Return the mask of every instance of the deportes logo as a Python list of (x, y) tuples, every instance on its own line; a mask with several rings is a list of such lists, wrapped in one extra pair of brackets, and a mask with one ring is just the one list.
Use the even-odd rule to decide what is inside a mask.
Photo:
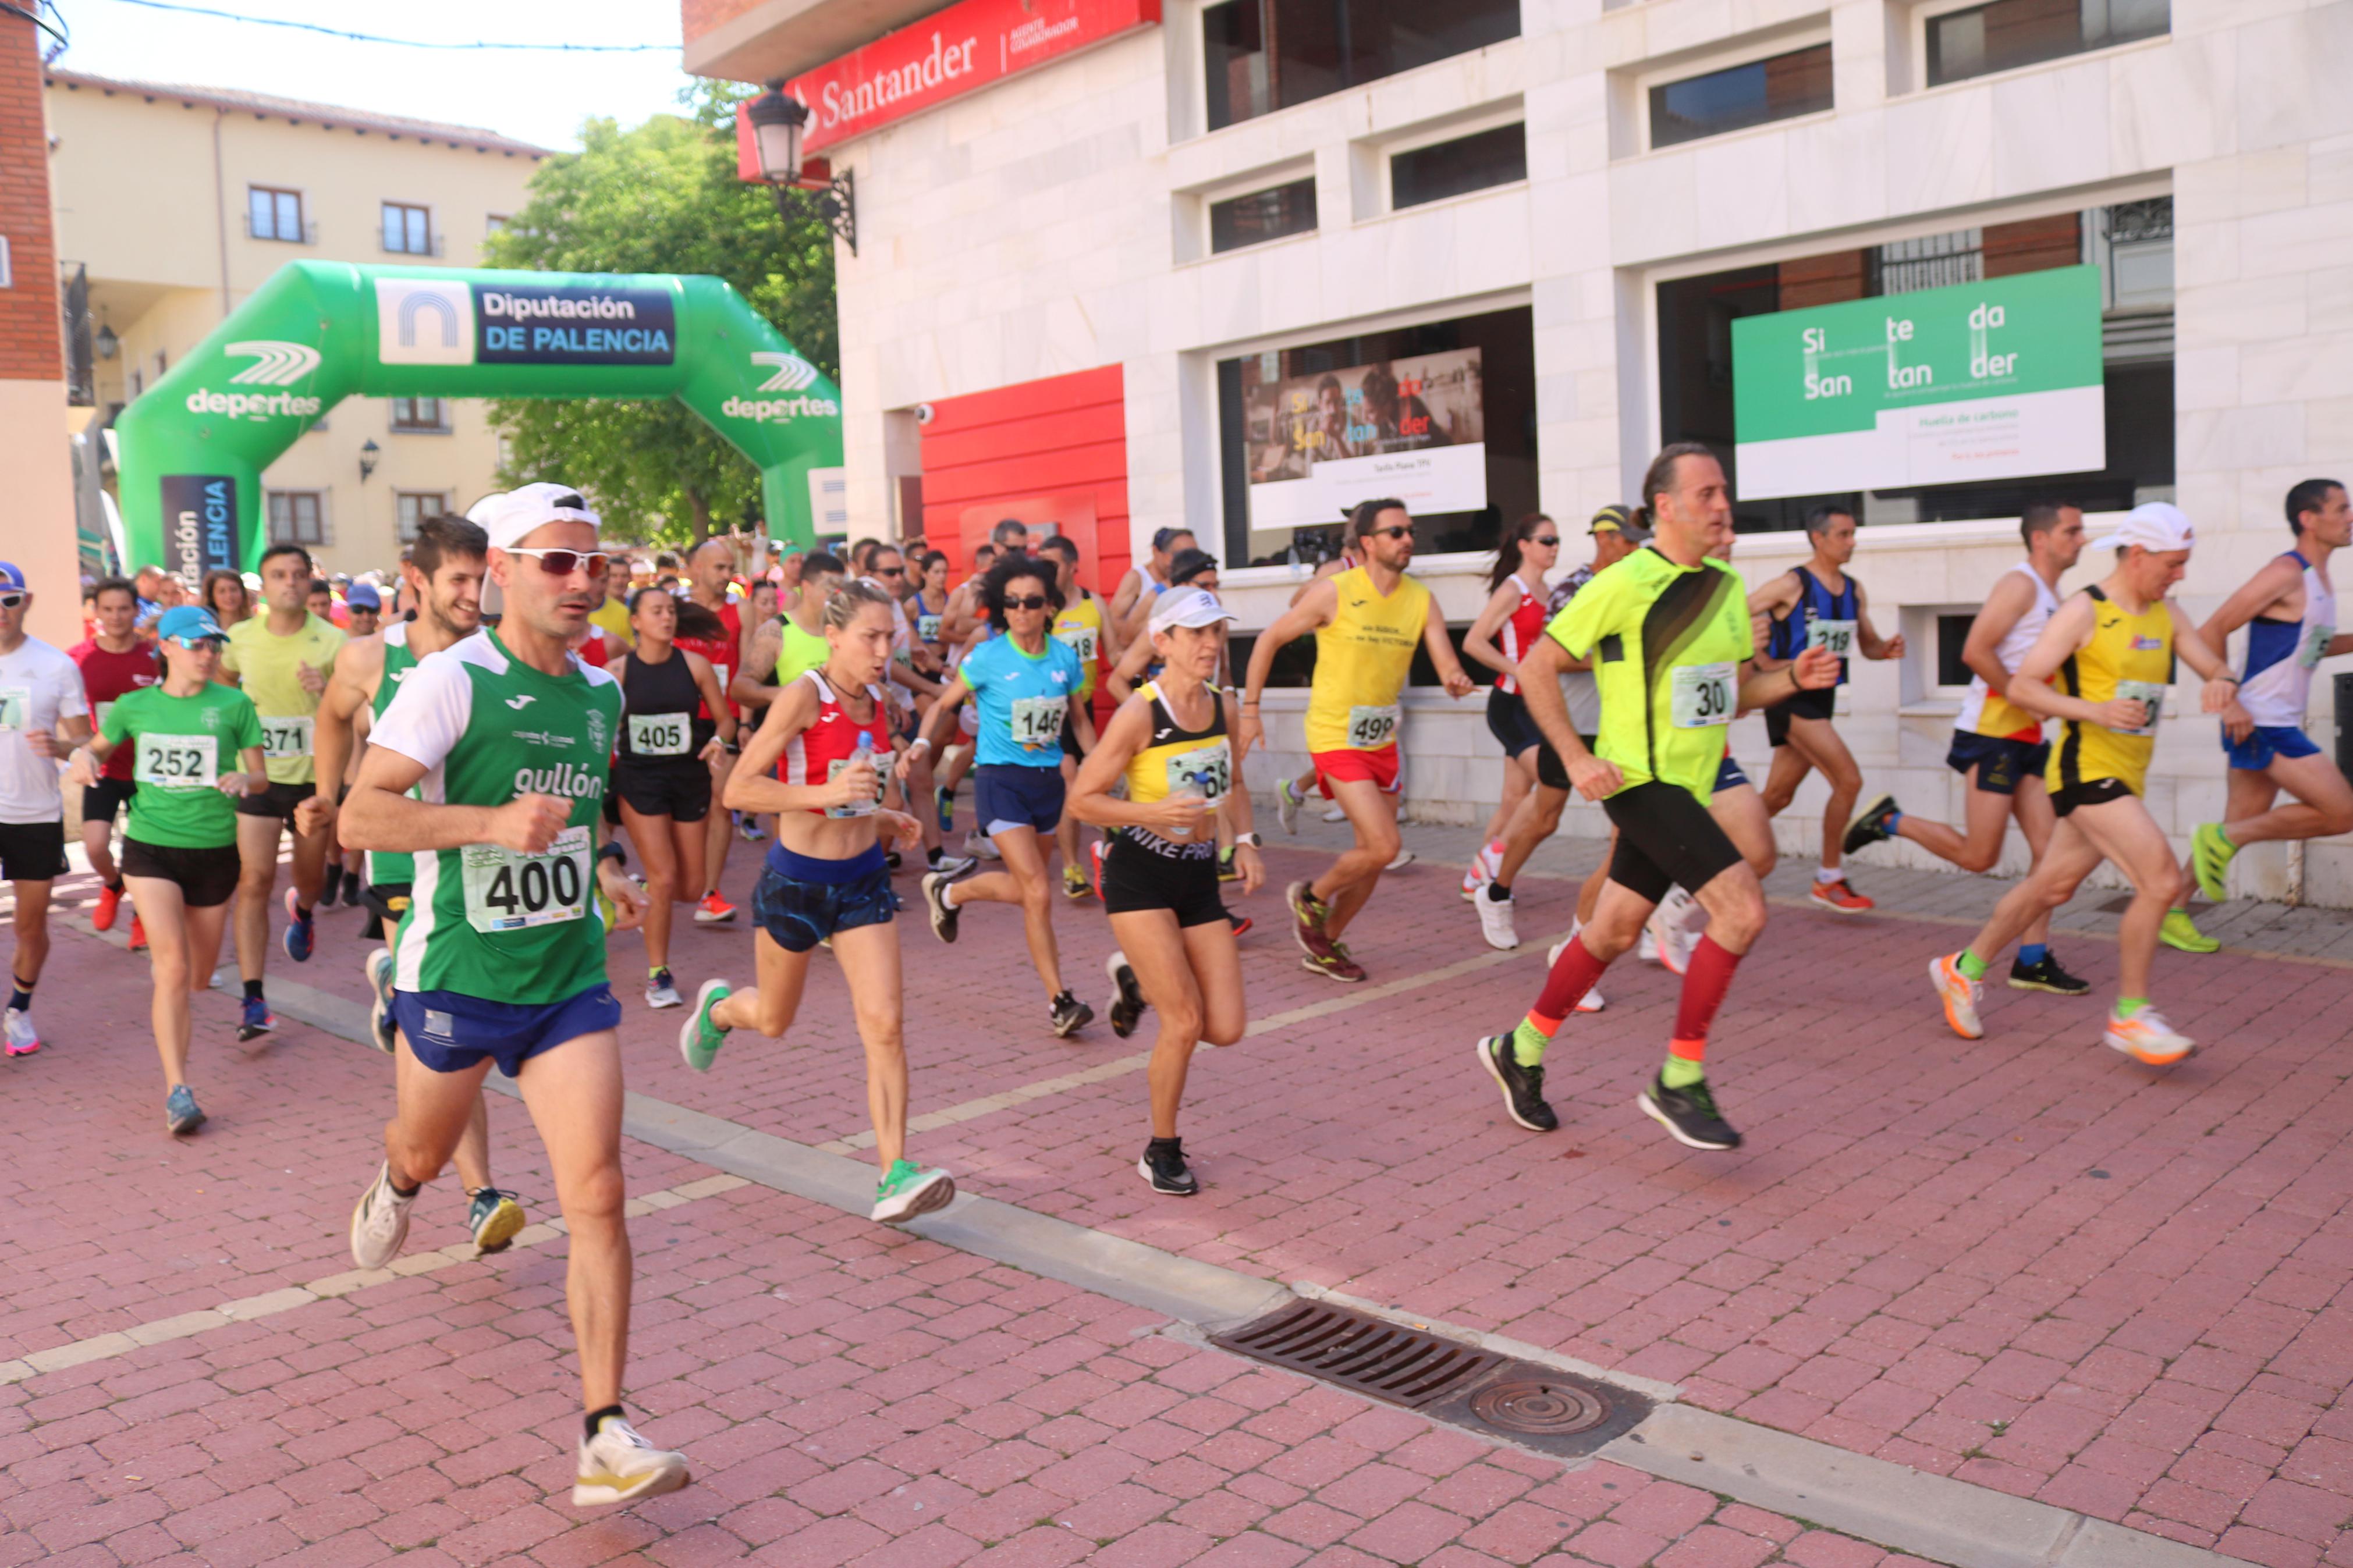
[(813, 384), (818, 378), (819, 373), (814, 365), (794, 353), (787, 352), (755, 352), (749, 355), (752, 364), (776, 367), (774, 374), (755, 390), (759, 392), (799, 392)]
[(319, 351), (307, 345), (281, 341), (254, 340), (226, 344), (223, 352), (232, 355), (254, 358), (256, 362), (230, 377), (231, 384), (288, 386), (316, 370), (322, 360)]

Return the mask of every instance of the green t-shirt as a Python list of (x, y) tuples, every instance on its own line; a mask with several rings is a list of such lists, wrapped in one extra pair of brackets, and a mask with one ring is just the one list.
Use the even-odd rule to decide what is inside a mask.
[(397, 989), (406, 992), (448, 991), (479, 999), (538, 1005), (565, 1000), (607, 981), (603, 918), (595, 895), (595, 837), (623, 702), (619, 684), (607, 673), (573, 657), (562, 676), (549, 676), (512, 658), (493, 631), (484, 631), (417, 662), (376, 724), (373, 745), (426, 765), (417, 791), (427, 803), (500, 806), (528, 792), (569, 798), (567, 828), (545, 853), (525, 857), (486, 843), (415, 855), (410, 907), (396, 935)]
[(829, 647), (826, 637), (805, 631), (788, 616), (781, 618), (781, 643), (776, 671), (770, 684), (780, 687), (787, 686), (808, 669), (822, 668), (829, 656)]
[[(301, 630), (283, 637), (269, 631), (266, 610), (229, 627), (219, 668), (235, 675), (264, 721), (266, 767), (272, 783), (299, 784), (315, 781), (315, 716), (321, 698), (303, 689), (299, 668), (306, 662), (323, 677), (332, 674), (335, 657), (348, 638), (331, 623), (311, 613)], [(328, 781), (331, 789), (341, 781)]]
[(252, 700), (235, 688), (211, 683), (194, 696), (173, 697), (160, 685), (132, 689), (112, 703), (101, 730), (106, 740), (132, 747), (134, 790), (125, 835), (153, 846), (193, 848), (231, 846), (237, 841), (236, 804), (216, 786), (223, 775), (242, 771), (242, 752), (263, 744), (260, 721)]
[(1694, 567), (1681, 567), (1653, 547), (1646, 547), (1593, 578), (1550, 623), (1546, 631), (1573, 657), (1592, 661), (1601, 706), (1596, 753), (1620, 769), (1627, 787), (1653, 780), (1683, 786), (1706, 805), (1725, 749), (1727, 728), (1736, 712), (1740, 666), (1756, 656), (1743, 580), (1727, 566), (1710, 558)]
[[(382, 673), (371, 704), (373, 721), (380, 721), (406, 677), (418, 662), (407, 643), (409, 622), (396, 622), (384, 628)], [(367, 877), (372, 887), (397, 887), (412, 882), (414, 872), (413, 857), (407, 853), (369, 851), (367, 858)]]

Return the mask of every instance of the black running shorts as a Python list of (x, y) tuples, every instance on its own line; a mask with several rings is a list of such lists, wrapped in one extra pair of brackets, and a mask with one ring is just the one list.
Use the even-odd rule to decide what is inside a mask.
[(1603, 802), (1604, 809), (1620, 834), (1608, 878), (1655, 905), (1676, 884), (1694, 893), (1742, 859), (1741, 853), (1710, 814), (1687, 789), (1654, 781), (1625, 788)]

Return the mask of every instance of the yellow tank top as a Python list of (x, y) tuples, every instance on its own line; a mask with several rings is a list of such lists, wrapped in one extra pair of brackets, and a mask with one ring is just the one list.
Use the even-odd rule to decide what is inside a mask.
[[(1212, 714), (1207, 728), (1194, 731), (1179, 726), (1155, 682), (1146, 682), (1137, 691), (1151, 701), (1152, 741), (1133, 756), (1126, 769), (1127, 797), (1132, 803), (1148, 805), (1190, 790), (1215, 803), (1233, 789), (1232, 752), (1226, 730), (1224, 702), (1212, 688)], [(1214, 848), (1214, 833), (1199, 841), (1172, 840), (1141, 828), (1127, 829), (1145, 847), (1164, 853), (1202, 853)]]
[(2116, 731), (2097, 724), (2066, 719), (2047, 766), (2046, 782), (2052, 790), (2109, 779), (2122, 782), (2137, 795), (2143, 793), (2161, 705), (2171, 676), (2174, 628), (2168, 605), (2159, 599), (2137, 616), (2127, 615), (2095, 586), (2085, 589), (2094, 602), (2094, 630), (2089, 642), (2070, 657), (2058, 672), (2058, 689), (2067, 695), (2099, 703), (2121, 697), (2144, 700), (2148, 722), (2137, 731)]
[(1078, 696), (1082, 700), (1091, 699), (1095, 689), (1099, 666), (1103, 650), (1103, 616), (1100, 605), (1092, 595), (1082, 593), (1079, 598), (1056, 615), (1051, 634), (1078, 654), (1082, 672)]
[(1409, 577), (1401, 580), (1396, 591), (1384, 599), (1375, 588), (1365, 567), (1356, 567), (1335, 575), (1336, 607), (1333, 622), (1317, 632), (1317, 660), (1305, 716), (1305, 740), (1310, 752), (1342, 750), (1378, 751), (1397, 742), (1400, 717), (1398, 700), (1427, 623), (1430, 591)]

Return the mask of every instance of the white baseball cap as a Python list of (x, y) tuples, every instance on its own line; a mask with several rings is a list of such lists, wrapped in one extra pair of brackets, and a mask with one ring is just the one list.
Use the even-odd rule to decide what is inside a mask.
[(2136, 544), (2155, 552), (2191, 549), (2194, 543), (2194, 529), (2187, 515), (2170, 502), (2150, 501), (2133, 508), (2112, 532), (2095, 542), (2098, 546), (2118, 548)]
[(485, 529), (490, 545), (504, 550), (517, 547), (537, 528), (554, 521), (580, 521), (597, 528), (600, 520), (579, 492), (565, 485), (537, 481), (506, 492), (495, 492), (480, 499), (467, 512), (468, 519)]
[(1240, 617), (1223, 606), (1209, 591), (1199, 588), (1183, 588), (1164, 593), (1150, 617), (1148, 631), (1155, 633), (1179, 626), (1202, 627), (1224, 622), (1236, 622)]

